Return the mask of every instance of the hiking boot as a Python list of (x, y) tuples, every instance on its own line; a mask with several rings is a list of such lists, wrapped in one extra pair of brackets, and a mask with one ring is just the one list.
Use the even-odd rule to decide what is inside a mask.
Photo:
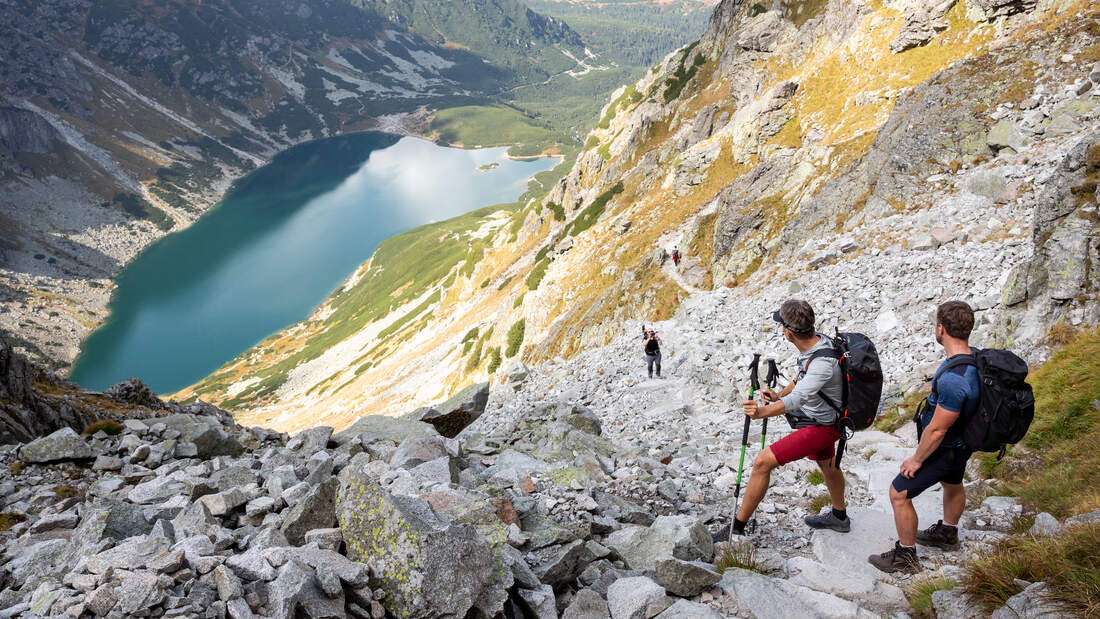
[(813, 529), (829, 529), (845, 533), (851, 531), (851, 522), (850, 518), (840, 519), (830, 510), (818, 515), (809, 515), (804, 518), (804, 522)]
[(916, 538), (916, 542), (921, 545), (937, 547), (946, 550), (956, 550), (960, 547), (958, 536), (958, 528), (945, 525), (941, 519), (937, 523), (922, 531), (918, 531)]
[(894, 549), (890, 551), (868, 557), (868, 562), (881, 571), (888, 573), (903, 572), (911, 574), (918, 573), (921, 569), (915, 548), (905, 548), (901, 546), (900, 542), (896, 542)]
[(738, 531), (729, 524), (727, 524), (720, 527), (716, 532), (712, 533), (712, 539), (715, 544), (727, 542), (730, 540), (730, 536), (731, 530), (734, 537), (742, 537), (747, 534), (743, 531)]

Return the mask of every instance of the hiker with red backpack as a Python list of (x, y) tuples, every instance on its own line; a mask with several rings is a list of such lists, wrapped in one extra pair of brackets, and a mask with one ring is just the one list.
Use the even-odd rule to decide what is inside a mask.
[[(967, 462), (974, 451), (1004, 451), (1005, 444), (1018, 442), (1026, 432), (1034, 413), (1034, 402), (1031, 388), (1025, 381), (1028, 369), (1025, 362), (1008, 350), (978, 350), (969, 346), (969, 338), (975, 322), (973, 309), (963, 301), (949, 301), (936, 308), (935, 339), (944, 349), (947, 358), (934, 375), (931, 394), (917, 410), (918, 445), (913, 456), (904, 461), (890, 488), (890, 498), (899, 539), (892, 550), (868, 557), (869, 562), (881, 571), (914, 573), (920, 570), (916, 544), (951, 550), (959, 548), (958, 525), (966, 504), (964, 477)], [(918, 517), (911, 500), (939, 482), (943, 490), (943, 519), (925, 530), (918, 531)]]
[(681, 255), (678, 247), (674, 247), (673, 251), (671, 252), (671, 256), (674, 262), (675, 269), (679, 269), (681, 259)]
[(832, 509), (824, 514), (805, 517), (806, 524), (813, 528), (826, 528), (848, 533), (851, 524), (846, 512), (844, 475), (833, 460), (838, 455), (834, 445), (843, 437), (843, 429), (838, 422), (841, 414), (839, 403), (845, 401), (845, 387), (839, 360), (842, 355), (837, 351), (831, 338), (815, 330), (815, 312), (805, 300), (790, 299), (772, 316), (781, 326), (784, 337), (797, 348), (799, 369), (797, 378), (777, 393), (768, 388), (761, 392), (763, 404), (749, 398), (742, 403), (747, 418), (743, 442), (747, 442), (749, 420), (763, 419), (783, 415), (795, 431), (761, 451), (755, 458), (744, 500), (731, 526), (723, 526), (712, 536), (715, 542), (728, 541), (731, 535), (744, 535), (746, 526), (768, 489), (771, 472), (778, 467), (804, 457), (815, 461), (820, 468), (832, 502)]

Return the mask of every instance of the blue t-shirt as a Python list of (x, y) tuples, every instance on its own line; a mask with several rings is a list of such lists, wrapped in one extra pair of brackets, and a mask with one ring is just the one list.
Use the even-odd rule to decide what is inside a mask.
[(937, 371), (934, 380), (935, 389), (928, 399), (929, 407), (922, 417), (921, 423), (924, 428), (931, 423), (937, 406), (947, 411), (960, 413), (960, 417), (948, 431), (941, 445), (947, 447), (964, 447), (962, 433), (966, 422), (978, 408), (980, 392), (980, 379), (976, 366), (969, 364), (956, 366), (944, 371), (951, 360), (964, 355), (958, 355), (945, 361)]

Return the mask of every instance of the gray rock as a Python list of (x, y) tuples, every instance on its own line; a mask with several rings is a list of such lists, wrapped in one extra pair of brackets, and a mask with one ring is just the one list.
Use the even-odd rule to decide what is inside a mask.
[(343, 595), (343, 588), (339, 577), (332, 567), (326, 564), (315, 565), (315, 570), (317, 581), (321, 589), (330, 599), (334, 599)]
[(145, 568), (149, 562), (169, 550), (169, 543), (166, 539), (141, 536), (133, 537), (123, 541), (114, 547), (89, 557), (85, 561), (85, 566), (88, 572), (95, 574), (103, 574), (111, 570), (137, 570)]
[(562, 612), (561, 619), (610, 619), (610, 613), (607, 602), (594, 590), (586, 588), (578, 591), (574, 596), (568, 607)]
[(548, 585), (544, 585), (536, 589), (519, 589), (519, 595), (526, 605), (530, 613), (537, 619), (558, 619), (553, 588)]
[(326, 426), (318, 426), (299, 433), (287, 443), (287, 448), (298, 451), (304, 454), (313, 454), (325, 450), (328, 446), (333, 434), (333, 428)]
[(151, 572), (143, 571), (136, 572), (121, 572), (121, 583), (118, 589), (118, 608), (122, 613), (132, 615), (148, 610), (161, 603), (165, 597), (165, 591), (157, 576)]
[(258, 477), (255, 471), (245, 466), (230, 466), (216, 471), (209, 476), (208, 483), (220, 491), (242, 488), (249, 485), (258, 483)]
[(819, 592), (793, 584), (786, 580), (766, 576), (745, 570), (733, 568), (726, 570), (718, 586), (729, 596), (737, 601), (737, 605), (745, 613), (751, 613), (752, 609), (771, 608), (782, 608), (785, 616), (792, 616), (816, 618), (833, 617), (852, 617), (858, 615), (858, 607), (851, 602), (833, 595)]
[(957, 0), (936, 0), (932, 2), (917, 2), (915, 8), (906, 14), (903, 24), (896, 37), (890, 44), (891, 51), (897, 53), (926, 44), (930, 40), (939, 32), (946, 29), (947, 25), (943, 20), (945, 15), (955, 4)]
[(722, 619), (724, 616), (712, 607), (704, 604), (689, 601), (685, 599), (679, 599), (668, 608), (656, 616), (656, 619)]
[(970, 174), (965, 183), (966, 190), (973, 194), (988, 198), (999, 204), (1003, 204), (1015, 198), (1015, 193), (1010, 188), (1005, 174), (1000, 169), (981, 169)]
[(337, 517), (347, 548), (348, 557), (369, 566), (379, 586), (389, 593), (383, 601), (388, 612), (405, 617), (428, 617), (441, 615), (462, 616), (470, 609), (492, 576), (492, 552), (488, 543), (472, 525), (453, 525), (437, 515), (424, 500), (400, 495), (390, 495), (363, 469), (350, 466), (339, 475), (344, 484), (337, 501)]
[(312, 488), (310, 484), (304, 481), (296, 484), (286, 489), (281, 495), (283, 502), (292, 507), (302, 500), (310, 492)]
[(105, 616), (114, 608), (118, 601), (118, 597), (114, 586), (105, 584), (99, 587), (85, 597), (85, 601), (86, 609), (94, 615), (100, 617)]
[(40, 518), (28, 527), (27, 532), (30, 534), (38, 534), (63, 529), (73, 529), (79, 523), (79, 518), (77, 514), (73, 512), (47, 515)]
[(106, 397), (122, 402), (155, 410), (163, 410), (167, 408), (166, 404), (157, 397), (153, 391), (138, 378), (128, 378), (107, 388), (103, 393)]
[(566, 418), (566, 422), (572, 426), (590, 434), (599, 436), (602, 432), (601, 423), (598, 416), (590, 409), (583, 407), (574, 407), (571, 412)]
[(428, 436), (426, 437), (414, 437), (407, 439), (400, 444), (389, 463), (392, 468), (412, 468), (448, 455), (443, 438), (438, 436)]
[(700, 521), (690, 516), (659, 516), (649, 528), (631, 527), (618, 530), (608, 535), (605, 545), (616, 551), (632, 569), (654, 569), (656, 560), (670, 556), (687, 561), (696, 560), (711, 561), (713, 557), (713, 542), (710, 534)]
[(281, 529), (289, 542), (296, 546), (304, 543), (306, 533), (315, 529), (327, 529), (333, 527), (335, 523), (335, 513), (336, 497), (340, 484), (334, 476), (315, 487), (285, 515), (284, 522)]
[(198, 501), (207, 507), (212, 515), (217, 516), (225, 516), (248, 501), (248, 495), (239, 489), (234, 488), (225, 491), (207, 495), (200, 497)]
[(458, 483), (459, 479), (459, 468), (457, 463), (454, 458), (445, 455), (414, 467), (411, 472), (423, 482), (436, 483)]
[(58, 568), (67, 564), (73, 558), (73, 551), (69, 542), (62, 539), (53, 539), (30, 544), (24, 547), (13, 548), (17, 553), (5, 566), (15, 587), (23, 587), (29, 584), (33, 589), (46, 576), (55, 574)]
[(97, 455), (91, 446), (71, 428), (66, 427), (55, 431), (47, 436), (36, 439), (18, 449), (18, 456), (22, 461), (30, 463), (46, 463), (73, 460), (85, 460), (93, 458)]
[(646, 619), (654, 616), (669, 606), (671, 602), (667, 597), (664, 588), (644, 576), (620, 578), (610, 585), (608, 589), (607, 600), (610, 613), (612, 619)]
[(509, 485), (513, 484), (533, 473), (540, 473), (549, 470), (549, 465), (542, 461), (513, 450), (505, 450), (498, 457), (495, 463), (487, 468), (482, 475), (486, 480)]
[(714, 570), (712, 564), (699, 561), (685, 561), (671, 557), (656, 561), (656, 582), (665, 588), (669, 593), (682, 597), (692, 597), (719, 582), (723, 576)]
[(453, 438), (474, 421), (484, 412), (489, 396), (489, 382), (469, 386), (459, 392), (447, 401), (434, 406), (421, 417), (420, 421), (431, 424), (444, 437)]
[(1038, 537), (1059, 535), (1063, 530), (1063, 526), (1054, 516), (1046, 512), (1041, 512), (1036, 516), (1035, 521), (1029, 531), (1030, 535)]
[(342, 531), (338, 528), (321, 528), (307, 531), (304, 537), (305, 544), (316, 544), (320, 549), (339, 552), (343, 544), (343, 540)]
[(342, 446), (354, 438), (361, 438), (364, 446), (377, 441), (391, 441), (398, 444), (411, 437), (439, 435), (436, 429), (428, 423), (412, 420), (380, 415), (369, 415), (360, 418), (348, 428), (333, 436), (333, 440)]
[(1070, 517), (1064, 522), (1064, 526), (1073, 526), (1083, 524), (1100, 523), (1100, 510), (1095, 511)]
[(934, 591), (932, 595), (932, 603), (937, 619), (979, 619), (986, 616), (986, 612), (979, 606), (969, 601), (963, 592), (958, 588), (954, 589)]
[(575, 540), (563, 546), (554, 546), (538, 551), (540, 563), (532, 569), (541, 582), (556, 587), (561, 587), (575, 580), (588, 564), (596, 558), (582, 540)]
[(165, 573), (169, 574), (177, 572), (183, 567), (185, 556), (184, 550), (178, 549), (167, 551), (149, 560), (146, 566), (149, 570), (159, 573)]
[(94, 462), (92, 468), (97, 471), (117, 471), (121, 469), (123, 464), (121, 458), (104, 455), (99, 455)]
[(229, 434), (218, 420), (189, 414), (180, 414), (159, 418), (157, 423), (163, 423), (169, 431), (179, 432), (178, 441), (195, 443), (198, 457), (204, 459), (219, 456), (238, 456), (245, 450), (238, 440)]
[(1037, 5), (1038, 0), (975, 0), (967, 3), (968, 11), (976, 11), (976, 16), (980, 16), (978, 20), (993, 21), (998, 18), (1005, 17), (1019, 13), (1033, 11)]
[(247, 503), (245, 509), (245, 513), (250, 517), (256, 517), (273, 511), (275, 504), (275, 500), (267, 496), (263, 496), (252, 500)]
[(239, 578), (228, 568), (223, 565), (216, 566), (212, 573), (217, 590), (219, 599), (225, 602), (244, 596), (244, 588)]
[(1038, 582), (1028, 586), (1018, 594), (1013, 596), (1006, 601), (1005, 605), (993, 612), (992, 619), (1054, 619), (1067, 616), (1065, 610), (1051, 600), (1049, 596), (1049, 589), (1046, 583)]
[(294, 619), (302, 615), (314, 619), (335, 619), (345, 617), (345, 605), (343, 595), (331, 599), (320, 587), (311, 568), (293, 559), (281, 567), (278, 572), (278, 577), (266, 586), (270, 616), (276, 619)]
[(989, 132), (987, 136), (987, 143), (995, 152), (1007, 148), (1011, 148), (1015, 153), (1020, 151), (1028, 145), (1029, 140), (1025, 133), (1020, 130), (1013, 122), (1007, 119), (1001, 119)]

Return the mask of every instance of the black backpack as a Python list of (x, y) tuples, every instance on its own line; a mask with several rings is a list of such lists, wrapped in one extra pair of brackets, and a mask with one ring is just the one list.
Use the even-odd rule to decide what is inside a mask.
[[(999, 452), (998, 458), (1002, 457), (1008, 444), (1015, 444), (1025, 436), (1034, 416), (1034, 399), (1032, 387), (1025, 381), (1029, 371), (1026, 362), (1010, 351), (998, 349), (978, 349), (972, 347), (973, 355), (961, 355), (948, 362), (941, 375), (954, 367), (965, 365), (975, 365), (980, 379), (979, 405), (964, 427), (961, 437), (970, 451)], [(938, 394), (935, 380), (932, 386), (933, 393)]]
[(878, 413), (883, 386), (883, 376), (878, 352), (872, 341), (865, 335), (858, 333), (841, 333), (837, 331), (836, 336), (831, 338), (833, 349), (814, 352), (807, 364), (820, 357), (838, 359), (842, 376), (842, 401), (838, 405), (823, 394), (819, 394), (826, 403), (838, 413), (837, 427), (840, 434), (836, 458), (836, 466), (840, 466), (846, 442), (853, 432), (866, 429), (872, 425)]

